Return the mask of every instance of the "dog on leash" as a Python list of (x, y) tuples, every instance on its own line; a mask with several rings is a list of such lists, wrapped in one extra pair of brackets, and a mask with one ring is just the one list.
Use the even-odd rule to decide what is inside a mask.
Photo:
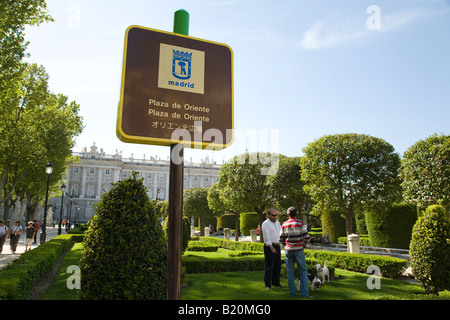
[(316, 264), (316, 270), (317, 278), (321, 281), (322, 285), (324, 285), (326, 280), (329, 281), (330, 281), (329, 269), (327, 267), (327, 260), (325, 260), (323, 268), (320, 264)]

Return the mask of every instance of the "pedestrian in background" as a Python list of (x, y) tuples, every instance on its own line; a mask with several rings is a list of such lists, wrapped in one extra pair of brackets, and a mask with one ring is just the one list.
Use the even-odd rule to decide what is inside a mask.
[(264, 241), (264, 248), (265, 266), (264, 277), (265, 285), (267, 290), (271, 290), (272, 285), (276, 286), (281, 287), (280, 281), (281, 263), (281, 251), (279, 238), (280, 238), (281, 225), (277, 219), (278, 212), (274, 209), (270, 209), (267, 213), (267, 219), (263, 223), (261, 228)]
[(33, 226), (33, 222), (32, 221), (28, 221), (28, 226), (25, 233), (26, 233), (25, 246), (25, 251), (31, 250), (31, 246), (36, 232)]
[(10, 233), (10, 247), (12, 254), (15, 254), (19, 240), (20, 240), (21, 234), (23, 230), (22, 226), (20, 225), (20, 221), (16, 221), (14, 226), (11, 228)]
[(284, 222), (281, 228), (280, 242), (285, 246), (285, 260), (287, 273), (289, 292), (289, 296), (295, 296), (296, 290), (294, 275), (295, 262), (297, 262), (299, 271), (300, 285), (300, 293), (301, 297), (305, 298), (309, 297), (308, 280), (306, 261), (304, 253), (304, 248), (310, 242), (310, 237), (308, 233), (306, 224), (303, 221), (296, 219), (297, 214), (297, 210), (295, 207), (291, 207), (286, 211), (290, 219)]
[(3, 220), (0, 220), (0, 255), (2, 252), (4, 243), (6, 240), (8, 233), (8, 229)]
[(39, 224), (37, 220), (33, 220), (34, 225), (33, 225), (35, 230), (34, 241), (35, 245), (37, 242), (37, 235), (39, 231)]

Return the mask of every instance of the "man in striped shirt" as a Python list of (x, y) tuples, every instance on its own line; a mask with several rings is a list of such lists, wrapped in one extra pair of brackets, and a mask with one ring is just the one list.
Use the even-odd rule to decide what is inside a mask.
[(288, 282), (289, 292), (290, 296), (295, 296), (296, 290), (294, 275), (295, 262), (297, 262), (300, 280), (300, 293), (301, 297), (309, 297), (307, 268), (303, 249), (310, 240), (310, 237), (307, 231), (307, 226), (303, 221), (296, 219), (297, 211), (295, 207), (291, 207), (286, 211), (290, 219), (284, 222), (281, 228), (280, 241), (285, 247), (285, 258)]

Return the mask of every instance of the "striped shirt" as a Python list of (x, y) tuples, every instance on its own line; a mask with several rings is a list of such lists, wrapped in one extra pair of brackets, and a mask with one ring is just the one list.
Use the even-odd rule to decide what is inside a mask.
[(280, 238), (280, 242), (285, 246), (285, 250), (290, 251), (294, 251), (303, 250), (305, 245), (310, 242), (310, 237), (308, 233), (306, 224), (302, 221), (295, 219), (290, 219), (283, 223), (281, 229)]

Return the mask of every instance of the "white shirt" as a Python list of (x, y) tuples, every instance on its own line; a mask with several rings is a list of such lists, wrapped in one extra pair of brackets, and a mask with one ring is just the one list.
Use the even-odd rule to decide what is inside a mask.
[(0, 236), (2, 236), (2, 237), (6, 235), (7, 234), (7, 230), (8, 230), (6, 226), (5, 224), (5, 226), (1, 227), (3, 226), (0, 226)]
[(279, 244), (280, 242), (281, 225), (277, 219), (274, 223), (268, 219), (266, 219), (263, 223), (261, 228), (263, 233), (264, 243), (268, 246), (274, 244), (272, 243)]

